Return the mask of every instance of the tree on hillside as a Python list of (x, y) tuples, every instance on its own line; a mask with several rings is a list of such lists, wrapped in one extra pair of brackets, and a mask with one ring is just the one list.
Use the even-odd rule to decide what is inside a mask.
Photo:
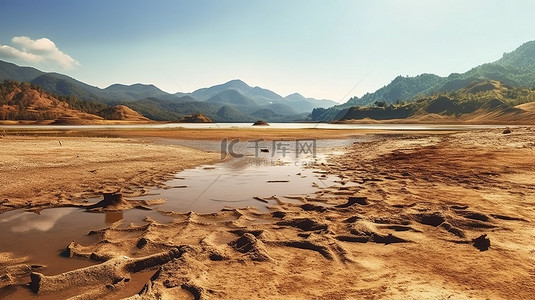
[(381, 107), (381, 108), (386, 106), (386, 102), (384, 101), (375, 101), (374, 104), (375, 106), (380, 107)]

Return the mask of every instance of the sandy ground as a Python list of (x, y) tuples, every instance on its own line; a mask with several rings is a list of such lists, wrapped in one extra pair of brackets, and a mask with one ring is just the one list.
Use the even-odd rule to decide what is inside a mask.
[(0, 212), (19, 207), (30, 207), (66, 205), (99, 196), (104, 192), (121, 192), (130, 196), (139, 195), (147, 192), (150, 186), (156, 186), (170, 179), (177, 171), (203, 164), (215, 162), (220, 159), (220, 153), (209, 153), (184, 147), (156, 145), (137, 139), (106, 138), (53, 137), (1, 136), (0, 141), (1, 164), (0, 169)]
[(358, 135), (377, 133), (382, 131), (364, 130), (351, 130), (329, 129), (281, 129), (279, 128), (273, 129), (269, 127), (258, 127), (254, 128), (215, 129), (179, 129), (157, 130), (129, 130), (96, 132), (95, 134), (102, 134), (107, 136), (114, 135), (125, 137), (143, 137), (147, 136), (163, 138), (184, 139), (207, 140), (220, 140), (224, 138), (249, 140), (261, 138), (268, 140), (279, 139), (308, 139), (312, 138), (319, 139), (342, 139)]
[[(70, 244), (66, 249), (69, 255), (101, 262), (97, 265), (53, 276), (44, 276), (8, 254), (0, 255), (0, 278), (25, 276), (32, 271), (30, 287), (40, 295), (59, 294), (73, 296), (77, 299), (122, 298), (130, 280), (136, 273), (150, 271), (152, 276), (141, 291), (132, 291), (130, 299), (187, 299), (270, 298), (285, 299), (308, 298), (337, 299), (364, 298), (483, 299), (531, 299), (535, 293), (535, 182), (535, 130), (515, 128), (511, 134), (502, 134), (501, 130), (436, 135), (418, 134), (386, 136), (383, 140), (352, 145), (344, 155), (331, 157), (318, 174), (339, 176), (337, 184), (330, 187), (320, 187), (314, 196), (300, 198), (302, 204), (290, 204), (284, 196), (261, 199), (273, 204), (271, 213), (260, 213), (254, 208), (230, 209), (210, 214), (166, 212), (175, 219), (166, 225), (147, 218), (147, 225), (123, 227), (116, 225), (92, 232), (101, 241), (90, 245)], [(89, 159), (83, 164), (62, 166), (60, 154), (48, 161), (49, 168), (75, 173), (82, 168), (107, 186), (115, 181), (99, 176), (113, 171), (118, 178), (126, 178), (113, 168), (118, 158), (132, 166), (139, 162), (159, 180), (157, 175), (187, 163), (148, 167), (146, 154), (165, 155), (157, 146), (131, 142), (134, 148), (127, 150), (122, 149), (127, 140), (95, 139), (107, 147), (130, 152), (113, 158), (114, 151), (106, 151), (108, 159), (101, 163)], [(22, 190), (31, 190), (35, 184), (41, 184), (43, 197), (70, 187), (57, 180), (41, 182), (37, 178), (22, 186), (12, 181), (8, 199), (29, 197)], [(49, 150), (87, 141), (80, 139), (66, 140), (56, 147), (57, 139), (11, 138), (3, 137), (1, 154), (12, 146), (33, 143), (47, 145)], [(15, 167), (32, 154), (21, 148), (7, 156), (5, 165), (10, 174), (30, 174)], [(128, 182), (135, 182), (137, 175), (132, 172)], [(73, 161), (78, 154), (71, 153), (67, 161)], [(140, 151), (144, 147), (154, 147), (152, 151)], [(177, 147), (176, 152), (192, 151)], [(79, 186), (81, 194), (88, 188)], [(212, 157), (198, 156), (208, 161)], [(13, 144), (3, 142), (12, 139)]]
[[(214, 129), (188, 129), (184, 128), (150, 129), (132, 129), (94, 130), (64, 130), (60, 129), (54, 130), (30, 129), (22, 130), (18, 129), (14, 130), (4, 128), (4, 133), (8, 135), (43, 135), (63, 137), (101, 137), (148, 138), (184, 139), (189, 140), (220, 140), (225, 138), (230, 139), (238, 139), (248, 140), (262, 138), (267, 140), (282, 139), (308, 139), (312, 138), (319, 139), (342, 139), (358, 135), (378, 133), (383, 133), (387, 132), (383, 130), (339, 129), (287, 129), (264, 127), (257, 127), (253, 128), (236, 128)], [(402, 131), (390, 131), (392, 132), (403, 133)]]

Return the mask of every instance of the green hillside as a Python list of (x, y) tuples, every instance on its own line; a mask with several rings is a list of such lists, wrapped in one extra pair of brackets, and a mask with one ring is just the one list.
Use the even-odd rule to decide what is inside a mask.
[(369, 93), (361, 97), (353, 97), (345, 103), (328, 109), (315, 109), (309, 118), (314, 121), (330, 121), (336, 119), (342, 110), (355, 106), (368, 106), (372, 105), (376, 102), (383, 102), (387, 104), (395, 104), (401, 101), (413, 101), (422, 97), (429, 96), (438, 93), (457, 91), (475, 81), (482, 80), (491, 80), (498, 81), (511, 87), (535, 87), (535, 41), (531, 41), (522, 45), (512, 52), (504, 54), (502, 58), (494, 62), (481, 65), (474, 68), (464, 73), (454, 73), (446, 77), (442, 77), (432, 74), (423, 74), (413, 77), (406, 77), (398, 76), (389, 84), (379, 89), (373, 93)]
[[(462, 88), (452, 92), (443, 92), (428, 96), (423, 96), (407, 101), (396, 104), (388, 104), (377, 101), (375, 105), (363, 107), (350, 107), (339, 120), (345, 121), (350, 120), (359, 120), (367, 118), (377, 120), (406, 119), (418, 120), (427, 118), (431, 116), (440, 117), (460, 118), (467, 117), (464, 119), (476, 118), (486, 123), (510, 121), (516, 116), (520, 123), (523, 117), (527, 124), (535, 121), (531, 111), (526, 111), (516, 106), (535, 101), (535, 89), (527, 88), (517, 88), (505, 85), (499, 81), (485, 80), (474, 81)], [(494, 120), (488, 118), (495, 118)]]

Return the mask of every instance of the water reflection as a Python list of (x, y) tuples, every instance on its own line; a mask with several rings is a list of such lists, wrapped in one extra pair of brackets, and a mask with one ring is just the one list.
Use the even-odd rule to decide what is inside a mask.
[[(275, 200), (267, 203), (257, 200), (255, 196), (263, 198), (274, 196), (281, 198), (285, 201), (294, 201), (283, 196), (295, 197), (313, 194), (317, 190), (317, 186), (331, 186), (337, 178), (328, 176), (321, 177), (314, 173), (314, 169), (302, 167), (302, 162), (314, 164), (324, 160), (325, 153), (318, 153), (316, 159), (307, 154), (296, 158), (295, 152), (290, 152), (286, 157), (277, 153), (272, 157), (272, 153), (259, 153), (259, 157), (245, 156), (214, 165), (199, 167), (183, 171), (175, 175), (175, 178), (166, 183), (170, 188), (152, 188), (149, 196), (144, 196), (134, 199), (166, 198), (167, 202), (159, 206), (160, 209), (181, 212), (193, 211), (203, 213), (218, 211), (226, 207), (241, 207), (252, 206), (263, 212), (269, 211), (269, 206), (276, 204)], [(245, 154), (247, 142), (242, 145)], [(237, 151), (243, 150), (237, 147)]]
[(39, 213), (25, 212), (21, 214), (14, 214), (0, 219), (0, 223), (7, 223), (5, 222), (13, 223), (13, 225), (8, 227), (12, 232), (16, 232), (18, 233), (31, 231), (33, 230), (45, 232), (50, 230), (54, 227), (58, 220), (76, 210), (76, 208), (58, 208), (54, 209), (44, 210)]
[(105, 215), (105, 221), (107, 224), (111, 224), (122, 220), (123, 218), (123, 211), (118, 211), (116, 212), (106, 212)]

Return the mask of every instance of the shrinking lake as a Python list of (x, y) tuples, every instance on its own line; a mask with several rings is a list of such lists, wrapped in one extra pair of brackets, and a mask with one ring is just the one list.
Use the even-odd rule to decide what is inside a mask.
[(0, 125), (0, 129), (42, 129), (46, 130), (57, 129), (65, 129), (69, 130), (84, 129), (163, 129), (177, 128), (198, 129), (219, 129), (242, 128), (256, 128), (260, 129), (267, 128), (292, 129), (352, 129), (375, 130), (425, 131), (453, 131), (476, 130), (490, 129), (507, 127), (507, 125), (468, 125), (446, 124), (343, 124), (321, 123), (270, 123), (270, 126), (252, 126), (252, 123), (167, 123), (163, 124), (147, 124), (125, 125)]

